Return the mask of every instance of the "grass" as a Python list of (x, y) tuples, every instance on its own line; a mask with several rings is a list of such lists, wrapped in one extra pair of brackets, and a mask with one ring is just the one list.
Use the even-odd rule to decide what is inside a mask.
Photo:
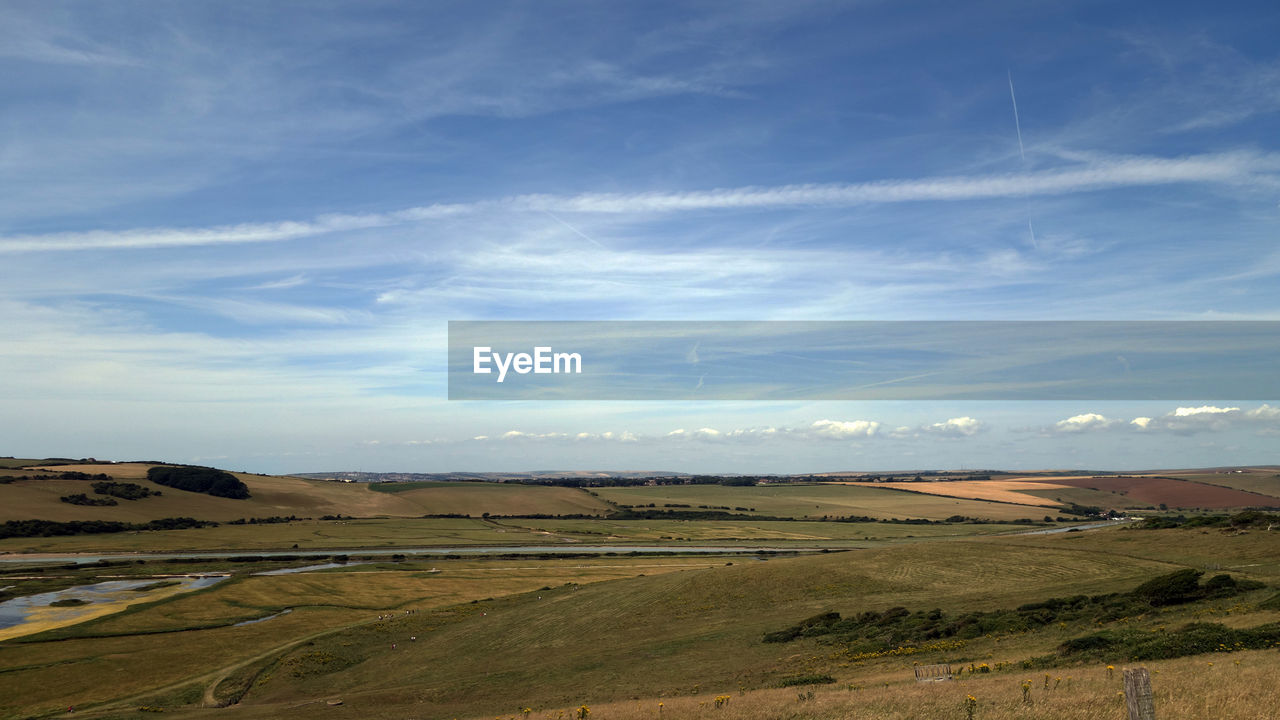
[(653, 544), (681, 541), (716, 544), (818, 547), (861, 546), (871, 541), (1015, 532), (1025, 528), (1009, 525), (966, 524), (946, 525), (902, 525), (883, 523), (640, 520), (636, 521), (481, 518), (388, 518), (351, 520), (309, 520), (280, 524), (230, 525), (197, 529), (39, 538), (11, 538), (0, 540), (0, 551), (19, 553), (117, 552), (126, 553), (219, 551), (244, 552), (297, 549), (314, 551), (368, 548), (385, 548), (597, 544)]
[[(252, 718), (309, 716), (318, 701), (342, 697), (344, 705), (325, 709), (336, 717), (506, 716), (528, 706), (542, 715), (588, 703), (596, 717), (627, 717), (638, 696), (651, 717), (658, 701), (667, 702), (664, 718), (710, 712), (714, 697), (728, 692), (733, 700), (718, 711), (749, 717), (841, 717), (868, 702), (886, 717), (914, 717), (943, 708), (907, 679), (913, 662), (1013, 662), (1043, 654), (1081, 630), (1055, 627), (1042, 633), (971, 639), (961, 647), (859, 659), (809, 639), (783, 645), (760, 643), (763, 633), (830, 609), (847, 613), (902, 605), (959, 611), (1003, 607), (1079, 592), (1117, 592), (1211, 553), (1221, 562), (1251, 565), (1276, 549), (1272, 537), (1189, 532), (1116, 530), (1051, 537), (998, 537), (923, 541), (847, 553), (781, 559), (653, 558), (430, 560), (353, 567), (313, 574), (250, 577), (85, 624), (44, 641), (0, 646), (0, 697), (14, 698), (13, 717), (101, 701), (104, 687), (119, 701), (99, 709), (162, 705), (171, 717), (202, 703), (244, 694), (236, 714)], [(1021, 675), (1004, 671), (952, 685), (978, 695), (988, 717), (1019, 710)], [(827, 675), (838, 681), (800, 703), (795, 698), (807, 689), (770, 690), (787, 678)], [(1234, 614), (1225, 606), (1213, 620), (1250, 627), (1280, 612)], [(295, 611), (255, 625), (227, 627), (229, 621), (267, 616), (287, 607)], [(1089, 705), (1096, 691), (1080, 679), (1075, 702)], [(1066, 707), (1036, 696), (1043, 718)]]
[[(1024, 549), (994, 541), (955, 541), (922, 543), (856, 553), (751, 562), (544, 592), (541, 599), (528, 594), (496, 600), (442, 622), (410, 617), (385, 630), (360, 628), (329, 637), (306, 650), (349, 658), (349, 666), (331, 673), (323, 666), (266, 677), (247, 695), (238, 712), (248, 717), (290, 716), (286, 708), (308, 699), (337, 696), (353, 711), (385, 718), (415, 712), (437, 717), (482, 712), (503, 713), (522, 706), (547, 707), (696, 692), (696, 688), (770, 688), (785, 678), (809, 673), (848, 677), (855, 671), (849, 661), (812, 644), (784, 647), (760, 643), (763, 633), (829, 608), (885, 608), (898, 604), (972, 608), (999, 602), (1013, 605), (1086, 587), (1116, 591), (1162, 571), (1165, 562), (1077, 552), (1072, 548), (1038, 550), (1032, 563)], [(873, 676), (892, 668), (900, 677), (913, 658), (882, 658), (855, 670)], [(389, 639), (396, 629), (431, 641), (391, 650)], [(978, 657), (999, 650), (998, 638), (977, 640), (963, 651)], [(1023, 650), (1010, 645), (1019, 659), (1061, 641), (1056, 633)]]
[(1024, 528), (1003, 524), (909, 525), (885, 523), (859, 523), (796, 521), (758, 521), (604, 520), (539, 520), (501, 519), (496, 521), (501, 526), (519, 531), (546, 532), (559, 537), (569, 537), (582, 542), (616, 544), (634, 543), (663, 544), (671, 542), (686, 542), (702, 544), (738, 544), (746, 546), (865, 547), (872, 541), (894, 541), (1015, 532)]
[(66, 465), (79, 463), (78, 461), (68, 460), (34, 459), (32, 458), (0, 458), (0, 468), (21, 468), (39, 465)]
[[(917, 720), (921, 718), (966, 718), (965, 697), (975, 697), (974, 720), (1090, 720), (1125, 717), (1121, 669), (1109, 675), (1101, 665), (1071, 670), (1069, 683), (1066, 674), (1053, 673), (1045, 690), (1042, 674), (1000, 673), (948, 682), (920, 684), (897, 677), (883, 683), (838, 683), (832, 686), (761, 690), (742, 693), (731, 687), (680, 697), (655, 697), (590, 705), (591, 716), (616, 720), (649, 720), (714, 717), (718, 720)], [(1150, 663), (1158, 718), (1266, 718), (1267, 709), (1280, 706), (1280, 687), (1274, 682), (1275, 652), (1251, 652)], [(540, 707), (529, 715), (530, 720), (551, 720), (574, 717), (575, 706)], [(714, 709), (714, 698), (727, 694), (731, 700), (720, 709)], [(1032, 687), (1024, 700), (1022, 684), (1029, 679)]]
[(11, 538), (0, 541), (0, 551), (54, 553), (61, 552), (150, 552), (286, 550), (297, 544), (298, 549), (389, 548), (402, 547), (555, 543), (557, 539), (530, 533), (520, 534), (479, 519), (451, 518), (421, 519), (392, 518), (332, 521), (311, 520), (289, 523), (257, 525), (225, 525), (204, 529), (42, 538)]
[(940, 520), (956, 515), (995, 520), (1036, 519), (1055, 514), (1053, 508), (1040, 508), (898, 491), (862, 485), (826, 484), (776, 484), (759, 486), (688, 485), (592, 489), (602, 498), (621, 505), (646, 505), (653, 502), (660, 510), (664, 504), (691, 505), (694, 511), (701, 505), (734, 508), (754, 508), (754, 513), (783, 517), (861, 516), (877, 518), (917, 518)]
[(466, 514), (478, 516), (485, 512), (493, 515), (536, 514), (567, 515), (571, 514), (604, 515), (611, 509), (608, 504), (580, 489), (506, 483), (444, 482), (413, 482), (409, 483), (376, 483), (368, 486), (371, 491), (395, 495), (415, 504), (422, 509), (422, 514)]
[(75, 506), (60, 501), (60, 496), (77, 493), (91, 493), (90, 483), (83, 480), (42, 479), (16, 481), (0, 487), (5, 502), (0, 505), (0, 521), (35, 518), (58, 521), (81, 520), (115, 520), (135, 522), (167, 517), (188, 516), (206, 520), (226, 521), (241, 518), (291, 515), (318, 517), (325, 515), (389, 516), (416, 517), (427, 512), (418, 504), (393, 495), (370, 492), (367, 486), (283, 477), (235, 473), (250, 489), (251, 497), (243, 500), (222, 498), (160, 486), (146, 480), (147, 464), (50, 466), (49, 471), (79, 471), (93, 474), (104, 473), (116, 480), (136, 483), (163, 495), (133, 501), (121, 500), (116, 506), (105, 508)]
[[(76, 626), (71, 630), (0, 644), (0, 717), (23, 717), (71, 705), (83, 706), (113, 698), (134, 698), (171, 686), (175, 692), (196, 679), (212, 675), (220, 682), (223, 668), (239, 668), (246, 659), (287, 649), (301, 638), (345, 627), (381, 635), (394, 624), (377, 620), (379, 614), (395, 616), (402, 623), (405, 609), (418, 609), (425, 618), (431, 609), (507, 594), (534, 591), (550, 584), (585, 583), (644, 574), (651, 576), (723, 561), (692, 558), (611, 558), (594, 560), (512, 561), (508, 560), (438, 561), (436, 574), (422, 564), (396, 564), (394, 570), (377, 566), (314, 574), (249, 577), (200, 592)], [(235, 627), (229, 623), (273, 614), (289, 606), (295, 611), (258, 624)]]
[[(1275, 587), (1241, 598), (1118, 619), (1100, 628), (1073, 624), (867, 653), (817, 638), (764, 644), (763, 635), (827, 611), (849, 616), (898, 606), (955, 613), (1008, 608), (1053, 597), (1119, 592), (1182, 567), (1280, 583), (1280, 533), (1118, 529), (1050, 536), (991, 534), (1018, 528), (1007, 525), (908, 525), (798, 521), (653, 521), (390, 518), (246, 526), (123, 535), (9, 540), (1, 548), (230, 551), (439, 545), (718, 544), (852, 547), (849, 552), (786, 557), (437, 558), (377, 562), (305, 575), (249, 576), (245, 571), (282, 563), (143, 564), (23, 572), (44, 579), (0, 584), (83, 582), (95, 574), (134, 577), (229, 567), (239, 576), (204, 591), (151, 601), (147, 596), (126, 611), (0, 646), (0, 719), (59, 714), (71, 703), (86, 717), (151, 717), (137, 706), (163, 707), (169, 718), (208, 714), (198, 707), (240, 697), (234, 713), (242, 718), (311, 717), (320, 707), (333, 718), (482, 717), (569, 717), (585, 702), (595, 718), (622, 718), (659, 717), (825, 718), (848, 717), (964, 717), (964, 695), (977, 697), (976, 718), (1093, 718), (1118, 712), (1110, 679), (1096, 662), (1036, 670), (1074, 678), (1070, 695), (1034, 685), (1031, 704), (1023, 704), (1021, 660), (1052, 654), (1062, 642), (1101, 629), (1135, 633), (1161, 623), (1212, 622), (1239, 629), (1280, 621), (1280, 609), (1258, 608)], [(1247, 717), (1246, 704), (1275, 701), (1275, 688), (1232, 683), (1274, 676), (1280, 665), (1274, 650), (1154, 662), (1176, 717)], [(687, 492), (672, 502), (728, 491), (776, 490), (754, 506), (762, 514), (825, 499), (831, 508), (853, 495), (929, 506), (950, 499), (848, 486), (764, 488), (679, 487), (636, 490)], [(996, 671), (924, 688), (911, 680), (913, 663), (987, 664)], [(777, 688), (787, 678), (830, 676), (835, 684)], [(1189, 688), (1219, 698), (1222, 712), (1208, 714)], [(393, 500), (438, 489), (412, 488), (391, 494), (350, 488)], [(1209, 661), (1236, 674), (1201, 680)], [(293, 611), (249, 626), (234, 623), (273, 616), (286, 608)], [(1245, 700), (1229, 700), (1222, 687), (1239, 691)]]

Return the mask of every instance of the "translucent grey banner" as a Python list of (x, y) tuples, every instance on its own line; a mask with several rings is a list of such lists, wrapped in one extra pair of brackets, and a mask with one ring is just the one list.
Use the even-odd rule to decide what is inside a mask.
[(456, 400), (1263, 400), (1280, 398), (1280, 321), (1143, 322), (1042, 321), (906, 322), (685, 322), (619, 321), (615, 322), (455, 321), (449, 323), (449, 399)]

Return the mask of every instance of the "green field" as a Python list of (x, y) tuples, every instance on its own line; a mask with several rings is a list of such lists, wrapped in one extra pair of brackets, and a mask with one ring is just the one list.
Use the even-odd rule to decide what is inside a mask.
[(870, 541), (1020, 532), (1028, 528), (1005, 524), (969, 524), (911, 525), (905, 524), (784, 521), (631, 520), (468, 518), (388, 518), (384, 519), (318, 520), (252, 525), (223, 525), (210, 528), (69, 536), (15, 538), (0, 539), (0, 553), (60, 553), (95, 552), (134, 553), (218, 551), (233, 553), (293, 549), (311, 551), (386, 548), (554, 545), (624, 545), (688, 542), (711, 545), (739, 544), (814, 547), (838, 547)]
[(593, 488), (594, 492), (606, 500), (622, 505), (646, 506), (652, 502), (659, 509), (683, 509), (662, 507), (667, 504), (692, 505), (687, 510), (698, 510), (699, 506), (736, 508), (747, 508), (756, 514), (784, 517), (863, 516), (878, 518), (889, 518), (941, 520), (954, 515), (994, 520), (1039, 519), (1046, 514), (1053, 514), (1052, 509), (912, 493), (860, 485), (828, 484), (775, 484), (756, 486), (686, 485)]

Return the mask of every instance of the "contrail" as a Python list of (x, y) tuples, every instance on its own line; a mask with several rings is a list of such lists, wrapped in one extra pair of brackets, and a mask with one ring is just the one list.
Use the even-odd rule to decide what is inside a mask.
[[(1020, 156), (1025, 169), (1026, 161), (1022, 137), (1020, 127), (1020, 121), (1016, 101), (1016, 96), (1011, 74), (1011, 70), (1007, 69), (1007, 74), (1012, 104)], [(1032, 247), (1038, 249), (1038, 243), (1034, 231), (1030, 214), (1030, 200), (1029, 197), (1027, 201), (1028, 207), (1028, 226)]]
[(1025, 162), (1025, 156), (1022, 138), (1020, 128), (1020, 123), (1016, 101), (1016, 97), (1011, 75), (1011, 71), (1008, 71), (1008, 80), (1012, 103), (1020, 155), (1021, 159)]
[(576, 234), (599, 247), (607, 250), (608, 248), (588, 235), (572, 225), (566, 222), (548, 210), (543, 209), (543, 212), (557, 222)]

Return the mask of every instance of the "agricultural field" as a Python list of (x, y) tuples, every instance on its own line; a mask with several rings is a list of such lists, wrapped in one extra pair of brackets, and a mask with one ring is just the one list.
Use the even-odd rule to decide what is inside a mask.
[(1231, 469), (1211, 473), (1199, 471), (1160, 473), (1173, 477), (1204, 484), (1231, 488), (1247, 492), (1260, 494), (1275, 498), (1280, 498), (1280, 468), (1257, 468)]
[(390, 494), (421, 509), (421, 514), (511, 515), (516, 514), (582, 515), (605, 515), (612, 509), (608, 504), (582, 490), (574, 488), (507, 483), (451, 482), (372, 483), (368, 488), (376, 493)]
[[(680, 485), (592, 488), (600, 497), (619, 505), (646, 506), (652, 502), (658, 510), (700, 510), (701, 506), (780, 517), (809, 518), (856, 516), (886, 518), (941, 520), (956, 515), (994, 520), (1041, 519), (1049, 511), (1041, 507), (1030, 507), (962, 498), (934, 496), (920, 492), (907, 492), (864, 484), (821, 483), (817, 484), (774, 484), (754, 486)], [(1039, 504), (1038, 500), (1029, 497), (1028, 504)], [(684, 509), (665, 505), (688, 505)], [(916, 491), (915, 483), (906, 489)]]
[(1149, 506), (1164, 504), (1171, 508), (1190, 508), (1217, 509), (1251, 507), (1280, 507), (1280, 498), (1187, 480), (1161, 477), (1141, 477), (1119, 476), (1082, 479), (1057, 479), (1053, 482), (1078, 488), (1122, 494), (1132, 502)]
[(1031, 495), (1025, 491), (1064, 487), (1047, 481), (1003, 480), (961, 480), (942, 482), (898, 482), (876, 483), (877, 487), (902, 490), (960, 498), (1026, 505), (1053, 506), (1057, 503)]
[(1074, 504), (1119, 509), (1149, 509), (1163, 504), (1170, 508), (1219, 509), (1257, 507), (1280, 507), (1280, 476), (1273, 470), (1226, 472), (1210, 474), (1199, 472), (1128, 476), (1095, 475), (1009, 476), (986, 480), (972, 480), (876, 483), (874, 487), (890, 488), (957, 498), (1049, 507)]

